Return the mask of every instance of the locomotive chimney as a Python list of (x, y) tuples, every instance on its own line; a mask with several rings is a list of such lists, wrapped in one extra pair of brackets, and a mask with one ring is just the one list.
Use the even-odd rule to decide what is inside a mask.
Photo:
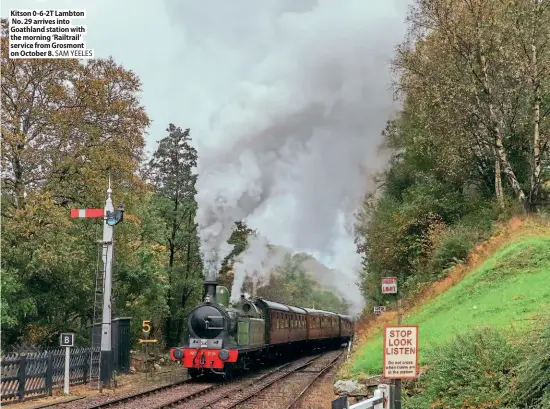
[(208, 297), (211, 303), (216, 301), (216, 290), (217, 284), (216, 280), (207, 280), (204, 282), (204, 286), (206, 297)]

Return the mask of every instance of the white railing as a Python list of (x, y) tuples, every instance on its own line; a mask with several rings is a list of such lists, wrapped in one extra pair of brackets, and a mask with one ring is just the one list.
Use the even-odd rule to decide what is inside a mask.
[(332, 409), (390, 409), (390, 390), (391, 390), (389, 385), (381, 384), (374, 392), (374, 396), (368, 399), (361, 402), (356, 403), (350, 406), (347, 400), (347, 396), (342, 397), (337, 399), (332, 402)]

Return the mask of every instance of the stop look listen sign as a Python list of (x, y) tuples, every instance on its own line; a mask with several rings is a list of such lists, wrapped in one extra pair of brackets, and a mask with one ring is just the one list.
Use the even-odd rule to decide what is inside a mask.
[(391, 379), (397, 379), (418, 378), (418, 326), (414, 325), (400, 325), (398, 326), (389, 326), (385, 327), (384, 338), (384, 354), (383, 377)]

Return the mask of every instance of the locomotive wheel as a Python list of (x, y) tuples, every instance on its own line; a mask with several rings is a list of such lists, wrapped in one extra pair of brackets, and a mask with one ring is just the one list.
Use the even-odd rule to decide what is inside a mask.
[(194, 368), (188, 368), (188, 376), (192, 379), (194, 379), (199, 376), (200, 372), (198, 369)]

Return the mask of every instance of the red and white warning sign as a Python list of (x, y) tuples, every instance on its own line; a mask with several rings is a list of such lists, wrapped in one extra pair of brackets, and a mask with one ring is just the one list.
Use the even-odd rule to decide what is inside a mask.
[(382, 288), (382, 293), (385, 294), (396, 294), (397, 292), (397, 278), (395, 277), (385, 277), (387, 278), (382, 278), (381, 282)]
[(384, 338), (384, 354), (383, 377), (393, 379), (397, 379), (418, 378), (418, 326), (412, 325), (404, 326), (391, 326), (385, 327)]

